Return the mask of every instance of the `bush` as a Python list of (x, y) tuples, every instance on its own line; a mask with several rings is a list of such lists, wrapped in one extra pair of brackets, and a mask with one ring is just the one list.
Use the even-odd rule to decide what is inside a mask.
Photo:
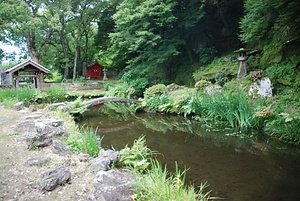
[(146, 141), (144, 136), (141, 136), (141, 137), (134, 141), (133, 145), (131, 148), (126, 145), (126, 147), (119, 151), (120, 155), (120, 160), (115, 163), (114, 166), (117, 167), (127, 168), (132, 169), (139, 172), (143, 172), (149, 167), (150, 163), (150, 159), (152, 155), (156, 153), (155, 152), (150, 150), (146, 145)]
[(226, 82), (228, 81), (227, 74), (225, 72), (221, 71), (219, 71), (215, 76), (215, 81), (217, 85), (223, 86), (225, 83)]
[(111, 84), (106, 84), (105, 87), (107, 91), (105, 94), (105, 96), (114, 96), (126, 98), (131, 98), (133, 97), (135, 93), (135, 89), (126, 83), (122, 82), (115, 84), (109, 83)]
[(149, 73), (150, 72), (142, 72), (148, 70), (132, 69), (131, 69), (129, 70), (123, 74), (121, 80), (127, 84), (135, 90), (135, 95), (139, 96), (140, 97), (142, 96), (144, 91), (145, 91), (145, 88), (149, 86), (150, 82), (150, 78), (148, 77)]
[(167, 89), (165, 85), (163, 84), (156, 84), (158, 85), (154, 85), (150, 87), (147, 89), (146, 90), (144, 93), (144, 97), (147, 98), (156, 97), (154, 96), (159, 96), (167, 92)]
[(67, 96), (67, 91), (65, 86), (63, 85), (55, 86), (54, 85), (50, 86), (47, 90), (46, 88), (46, 95), (47, 93), (46, 98), (51, 102), (61, 101), (64, 100)]
[(213, 84), (209, 81), (205, 80), (201, 80), (196, 82), (194, 87), (198, 90), (202, 89), (210, 85), (211, 85)]
[(144, 99), (143, 104), (143, 106), (151, 110), (155, 111), (166, 112), (166, 113), (170, 112), (174, 112), (173, 107), (173, 101), (168, 95), (164, 94), (163, 94), (159, 96), (155, 96), (148, 98)]

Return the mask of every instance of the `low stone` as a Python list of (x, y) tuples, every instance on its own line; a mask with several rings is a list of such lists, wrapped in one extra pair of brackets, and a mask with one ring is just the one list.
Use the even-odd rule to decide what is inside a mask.
[(65, 103), (55, 103), (53, 104), (52, 104), (46, 107), (45, 110), (47, 111), (51, 111), (60, 110), (65, 112), (69, 112), (72, 108)]
[(25, 140), (27, 145), (27, 148), (31, 150), (32, 149), (34, 149), (38, 147), (44, 147), (48, 146), (52, 144), (52, 137), (50, 136), (37, 134), (35, 133), (30, 133), (25, 136)]
[(35, 124), (34, 120), (30, 119), (25, 119), (27, 120), (24, 120), (18, 123), (14, 129), (15, 132), (22, 133), (31, 132), (35, 131)]
[(71, 173), (68, 167), (64, 166), (61, 166), (57, 168), (44, 173), (42, 176), (41, 181), (39, 187), (42, 190), (50, 191), (54, 190), (57, 186), (67, 183), (71, 178)]
[(111, 167), (112, 163), (118, 161), (119, 159), (119, 154), (116, 152), (112, 150), (108, 149), (109, 150), (101, 150), (101, 152), (98, 157), (95, 158), (91, 160), (90, 161), (92, 172), (96, 173), (100, 171), (106, 171), (111, 169)]
[(216, 93), (221, 93), (222, 91), (222, 87), (218, 85), (209, 85), (211, 86), (207, 86), (205, 89), (205, 90), (208, 95), (212, 95)]
[(34, 115), (30, 115), (25, 117), (25, 120), (36, 120), (41, 118), (43, 116), (40, 114), (36, 114)]
[(30, 112), (34, 112), (38, 110), (37, 109), (36, 105), (30, 105), (28, 109)]
[(14, 110), (19, 111), (24, 109), (24, 103), (23, 102), (19, 102), (17, 103), (12, 105), (11, 108)]
[(53, 153), (64, 156), (67, 155), (71, 154), (72, 153), (68, 146), (65, 145), (62, 141), (58, 140), (53, 140), (52, 145), (52, 149)]
[(79, 155), (77, 156), (79, 161), (82, 162), (86, 162), (90, 160), (90, 155), (89, 154), (79, 153), (81, 154), (77, 154)]
[(39, 157), (35, 158), (32, 158), (28, 159), (25, 163), (30, 166), (42, 166), (46, 164), (47, 162), (51, 160), (49, 157)]
[(131, 197), (134, 193), (135, 186), (133, 185), (134, 177), (132, 173), (116, 170), (109, 170), (107, 171), (99, 171), (96, 177), (94, 185), (95, 190), (94, 195), (94, 199), (98, 201), (131, 201)]

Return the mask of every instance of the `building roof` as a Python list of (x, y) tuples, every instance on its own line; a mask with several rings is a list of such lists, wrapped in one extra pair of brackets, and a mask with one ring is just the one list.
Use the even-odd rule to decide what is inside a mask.
[(92, 68), (90, 67), (97, 66), (104, 67), (104, 66), (97, 62), (95, 62), (91, 63), (91, 64), (86, 67), (88, 68)]
[(29, 65), (31, 65), (36, 68), (45, 73), (49, 73), (50, 71), (50, 70), (41, 65), (34, 61), (30, 59), (28, 59), (19, 64), (13, 67), (6, 70), (5, 72), (8, 73), (14, 73), (14, 72), (19, 70)]

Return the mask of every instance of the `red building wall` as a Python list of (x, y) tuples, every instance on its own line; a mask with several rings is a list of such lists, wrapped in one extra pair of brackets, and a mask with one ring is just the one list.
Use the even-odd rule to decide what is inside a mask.
[(97, 79), (101, 78), (103, 66), (97, 62), (92, 63), (91, 65), (87, 66), (86, 75), (91, 78), (93, 79)]

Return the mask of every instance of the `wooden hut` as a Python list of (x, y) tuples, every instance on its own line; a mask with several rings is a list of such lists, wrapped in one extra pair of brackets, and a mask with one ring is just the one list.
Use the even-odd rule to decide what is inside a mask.
[(97, 62), (95, 62), (93, 63), (88, 66), (87, 66), (86, 70), (86, 74), (89, 78), (93, 79), (97, 79), (101, 78), (102, 74), (102, 70), (104, 69), (104, 66), (103, 66)]
[(13, 67), (6, 70), (5, 73), (5, 80), (2, 80), (5, 85), (12, 85), (16, 87), (19, 87), (20, 83), (25, 82), (23, 83), (28, 83), (32, 84), (35, 88), (41, 88), (42, 83), (44, 82), (43, 75), (44, 73), (48, 73), (51, 71), (34, 61), (30, 59), (29, 59)]

